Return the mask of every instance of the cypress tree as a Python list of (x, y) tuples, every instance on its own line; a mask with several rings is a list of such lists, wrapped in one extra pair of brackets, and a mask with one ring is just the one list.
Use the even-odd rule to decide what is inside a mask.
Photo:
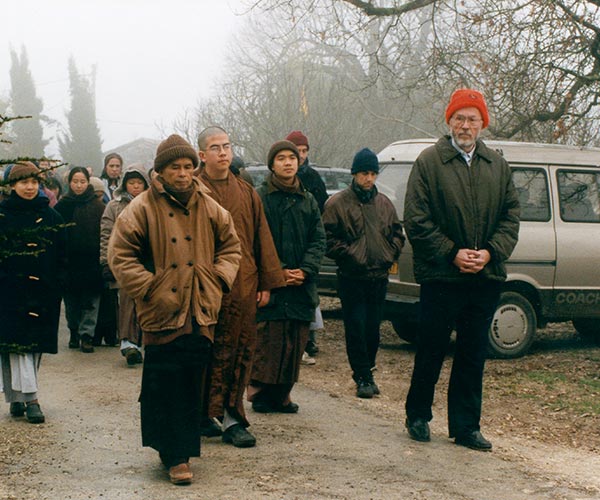
[(92, 70), (90, 77), (86, 77), (79, 72), (73, 59), (71, 56), (68, 66), (70, 85), (71, 107), (67, 113), (68, 125), (68, 132), (59, 137), (59, 148), (62, 159), (72, 166), (91, 166), (97, 176), (100, 172), (103, 165), (102, 144), (99, 128), (97, 124), (95, 104), (95, 66)]
[(16, 51), (11, 49), (11, 62), (10, 75), (11, 85), (10, 98), (12, 114), (16, 116), (32, 116), (26, 120), (16, 120), (11, 123), (11, 138), (12, 144), (10, 148), (12, 155), (19, 157), (32, 157), (36, 158), (43, 157), (45, 148), (48, 143), (43, 137), (42, 116), (43, 102), (36, 94), (35, 85), (29, 67), (28, 58), (24, 45), (19, 56)]

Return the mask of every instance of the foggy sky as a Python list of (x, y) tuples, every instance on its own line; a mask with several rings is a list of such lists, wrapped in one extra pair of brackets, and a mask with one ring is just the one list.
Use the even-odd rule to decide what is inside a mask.
[[(20, 53), (21, 45), (25, 45), (38, 96), (43, 99), (45, 114), (67, 126), (65, 112), (70, 106), (68, 71), (68, 57), (73, 54), (80, 73), (89, 74), (93, 65), (97, 67), (96, 92), (96, 110), (104, 151), (140, 137), (162, 139), (156, 125), (161, 123), (168, 132), (174, 119), (187, 108), (192, 108), (201, 97), (210, 95), (225, 66), (224, 56), (232, 34), (243, 22), (241, 0), (11, 0), (0, 7), (2, 26), (0, 33), (0, 96), (8, 97), (10, 89), (10, 46)], [(47, 149), (47, 154), (57, 154), (57, 146), (55, 140)], [(45, 137), (55, 136), (59, 128), (55, 126), (46, 131)]]

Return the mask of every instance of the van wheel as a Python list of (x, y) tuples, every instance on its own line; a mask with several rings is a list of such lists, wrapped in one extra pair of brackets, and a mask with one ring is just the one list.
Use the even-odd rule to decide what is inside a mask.
[(418, 321), (409, 319), (402, 317), (395, 317), (390, 320), (393, 326), (395, 331), (399, 338), (409, 343), (415, 343), (417, 338), (418, 330)]
[(536, 330), (536, 316), (534, 308), (528, 300), (520, 294), (515, 292), (503, 292), (501, 296), (489, 330), (489, 352), (492, 357), (509, 359), (524, 356), (529, 349), (534, 339)]
[(579, 319), (575, 319), (572, 321), (575, 328), (580, 335), (586, 339), (591, 341), (596, 344), (600, 345), (600, 320), (596, 319), (586, 318)]

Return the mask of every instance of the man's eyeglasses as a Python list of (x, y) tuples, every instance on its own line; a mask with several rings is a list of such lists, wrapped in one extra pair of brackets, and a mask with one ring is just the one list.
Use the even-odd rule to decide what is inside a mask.
[(453, 119), (456, 124), (461, 125), (465, 123), (465, 122), (470, 126), (475, 126), (482, 122), (482, 119), (477, 118), (473, 117), (466, 117), (461, 115), (457, 115), (453, 117)]
[(222, 150), (226, 152), (230, 150), (231, 148), (231, 144), (225, 144), (223, 145), (213, 145), (208, 148), (209, 151), (213, 153), (218, 153)]

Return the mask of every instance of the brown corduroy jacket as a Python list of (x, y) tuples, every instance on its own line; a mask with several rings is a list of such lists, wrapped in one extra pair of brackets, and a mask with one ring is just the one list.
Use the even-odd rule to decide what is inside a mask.
[(165, 191), (163, 185), (157, 180), (153, 181), (151, 188), (134, 199), (117, 219), (109, 242), (108, 253), (108, 262), (120, 286), (135, 300), (138, 319), (143, 332), (156, 333), (172, 331), (183, 327), (190, 313), (201, 327), (210, 327), (217, 322), (223, 291), (229, 291), (236, 277), (241, 256), (240, 243), (230, 214), (208, 195), (206, 187), (194, 178), (195, 192), (185, 207)]

